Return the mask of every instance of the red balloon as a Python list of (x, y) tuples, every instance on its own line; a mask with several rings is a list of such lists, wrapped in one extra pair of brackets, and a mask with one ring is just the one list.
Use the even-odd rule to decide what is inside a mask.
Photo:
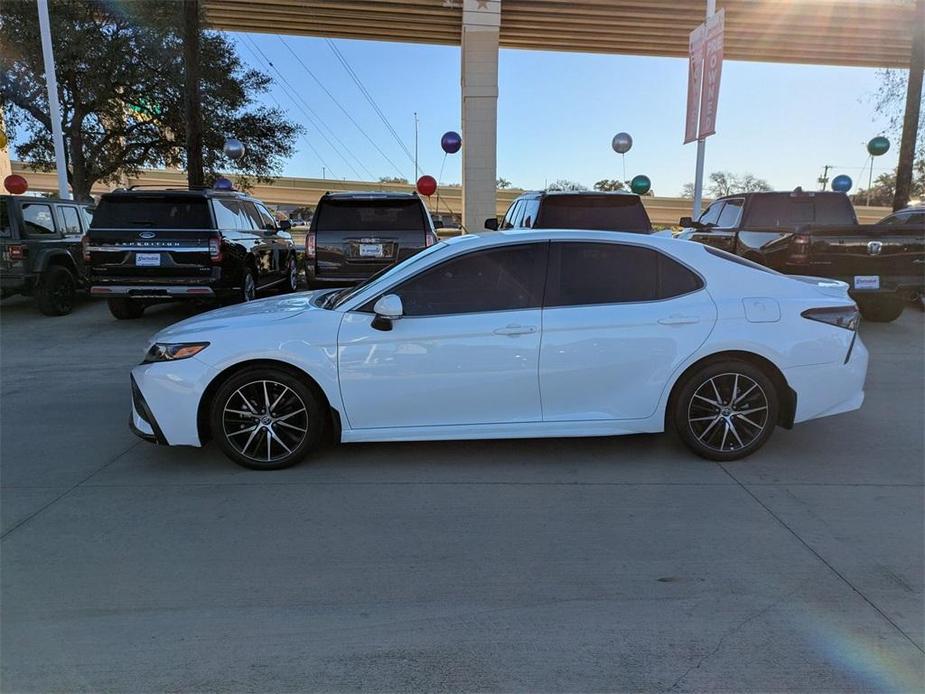
[(8, 192), (15, 195), (19, 195), (25, 193), (28, 189), (28, 183), (26, 179), (19, 175), (13, 174), (8, 176), (4, 180), (4, 186)]
[(418, 193), (429, 197), (435, 193), (437, 188), (437, 181), (431, 175), (423, 175), (417, 180), (416, 187)]

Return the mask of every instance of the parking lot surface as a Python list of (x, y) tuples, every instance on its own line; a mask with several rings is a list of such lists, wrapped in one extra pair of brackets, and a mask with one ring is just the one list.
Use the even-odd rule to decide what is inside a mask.
[(251, 472), (231, 464), (216, 447), (167, 449), (139, 441), (128, 432), (128, 370), (139, 361), (150, 333), (195, 311), (189, 306), (155, 306), (139, 321), (114, 321), (102, 304), (83, 302), (68, 318), (44, 318), (27, 299), (5, 300), (0, 309), (0, 481), (2, 485), (2, 689), (7, 692), (66, 691), (524, 690), (529, 691), (671, 690), (915, 691), (923, 688), (923, 517), (924, 313), (909, 308), (897, 323), (861, 326), (871, 357), (865, 406), (857, 412), (778, 430), (764, 449), (745, 461), (722, 465), (696, 459), (669, 436), (331, 446), (292, 470)]

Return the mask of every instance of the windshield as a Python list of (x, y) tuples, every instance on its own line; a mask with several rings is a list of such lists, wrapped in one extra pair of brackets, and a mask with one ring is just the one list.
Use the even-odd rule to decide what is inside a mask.
[(356, 285), (345, 288), (326, 297), (321, 308), (332, 309), (338, 308), (372, 283), (389, 277), (403, 269), (440, 249), (448, 245), (444, 242), (440, 242), (431, 246), (400, 263), (384, 268)]

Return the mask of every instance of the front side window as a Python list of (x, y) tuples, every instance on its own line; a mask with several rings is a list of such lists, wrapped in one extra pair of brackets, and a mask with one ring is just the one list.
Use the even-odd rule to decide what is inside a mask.
[(25, 203), (21, 205), (24, 227), (27, 234), (55, 234), (55, 226), (51, 206), (47, 204)]
[(726, 201), (722, 209), (717, 222), (717, 226), (721, 228), (731, 228), (737, 226), (741, 217), (742, 209), (744, 203), (744, 199), (731, 199)]
[(541, 305), (547, 243), (534, 243), (475, 251), (448, 260), (426, 270), (407, 280), (389, 293), (396, 293), (402, 300), (405, 315), (412, 316), (444, 315), (537, 308)]
[(264, 206), (260, 204), (255, 205), (260, 218), (260, 226), (264, 229), (276, 229), (276, 222), (274, 218)]
[(61, 206), (59, 208), (64, 226), (64, 233), (67, 235), (77, 235), (81, 234), (81, 228), (77, 208), (70, 206)]
[(514, 222), (518, 214), (521, 214), (524, 201), (522, 200), (517, 200), (508, 210), (499, 228), (501, 230), (514, 228)]
[(699, 222), (703, 225), (710, 224), (717, 225), (725, 201), (719, 201), (712, 204), (700, 217)]

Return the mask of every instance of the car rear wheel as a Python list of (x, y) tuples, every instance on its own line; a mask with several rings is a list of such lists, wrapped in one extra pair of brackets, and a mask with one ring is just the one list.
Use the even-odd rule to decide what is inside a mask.
[(290, 293), (297, 291), (299, 283), (299, 271), (298, 264), (295, 257), (291, 256), (289, 260), (288, 268), (285, 282), (283, 284), (283, 292)]
[(252, 268), (247, 268), (244, 273), (239, 297), (241, 302), (246, 302), (253, 301), (256, 297), (256, 291), (257, 287), (256, 280), (256, 274)]
[(124, 298), (113, 298), (108, 300), (108, 305), (110, 312), (116, 319), (121, 320), (136, 319), (141, 317), (147, 305), (143, 301)]
[(234, 375), (219, 387), (212, 402), (210, 420), (212, 435), (225, 454), (236, 463), (250, 469), (267, 470), (286, 468), (300, 462), (307, 453), (317, 448), (321, 442), (324, 424), (323, 400), (312, 387), (296, 375), (284, 369), (269, 367), (248, 368)]
[(855, 298), (861, 314), (864, 320), (875, 322), (890, 322), (895, 320), (900, 317), (904, 309), (904, 303), (900, 298), (889, 296), (874, 296), (862, 297), (860, 296)]
[(699, 456), (715, 461), (730, 461), (746, 457), (760, 448), (772, 434), (778, 420), (779, 401), (774, 384), (762, 370), (747, 361), (730, 359), (706, 364), (687, 377), (672, 401), (671, 415), (674, 428), (687, 447)]
[(66, 268), (59, 266), (52, 266), (44, 272), (36, 289), (35, 297), (39, 309), (45, 316), (60, 316), (69, 314), (72, 310), (75, 302), (77, 283), (72, 273)]

